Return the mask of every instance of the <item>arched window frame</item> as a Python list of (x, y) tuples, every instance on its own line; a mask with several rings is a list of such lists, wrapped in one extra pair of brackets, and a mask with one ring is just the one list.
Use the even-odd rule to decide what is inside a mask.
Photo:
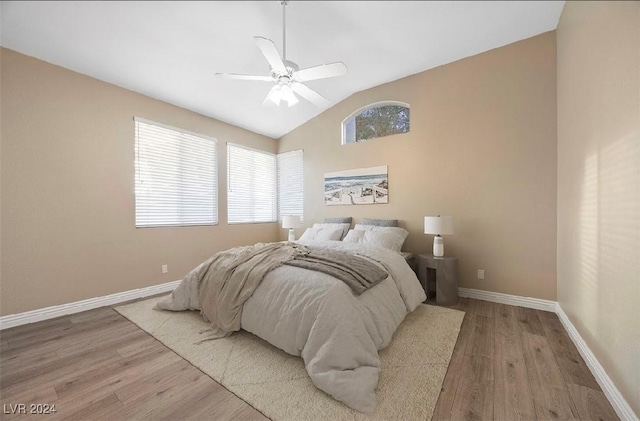
[[(342, 140), (342, 145), (350, 144), (354, 144), (361, 143), (357, 141), (353, 142), (347, 142), (346, 139), (347, 135), (346, 130), (346, 124), (347, 122), (361, 113), (365, 110), (371, 108), (377, 108), (385, 106), (401, 106), (410, 109), (410, 104), (399, 101), (393, 100), (385, 100), (372, 103), (359, 108), (344, 119), (341, 124)], [(376, 139), (377, 138), (373, 138), (369, 140)]]

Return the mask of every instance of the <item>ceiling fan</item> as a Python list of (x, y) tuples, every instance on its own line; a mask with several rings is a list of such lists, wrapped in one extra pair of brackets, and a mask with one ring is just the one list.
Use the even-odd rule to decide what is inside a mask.
[(285, 11), (288, 1), (284, 0), (280, 2), (283, 7), (283, 53), (281, 58), (273, 41), (256, 35), (254, 39), (270, 66), (270, 76), (250, 75), (227, 73), (216, 73), (215, 76), (232, 79), (270, 82), (275, 83), (264, 100), (263, 105), (274, 104), (279, 106), (281, 101), (285, 101), (290, 107), (298, 102), (296, 94), (317, 106), (323, 108), (329, 105), (329, 101), (303, 83), (308, 81), (345, 75), (347, 71), (346, 65), (341, 62), (320, 65), (304, 69), (299, 69), (298, 65), (286, 59), (286, 26)]

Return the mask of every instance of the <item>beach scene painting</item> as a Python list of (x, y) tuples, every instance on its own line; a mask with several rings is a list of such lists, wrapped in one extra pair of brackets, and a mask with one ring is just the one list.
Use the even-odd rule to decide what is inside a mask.
[(334, 172), (325, 174), (325, 205), (343, 205), (382, 204), (388, 203), (388, 175), (387, 166), (374, 167)]

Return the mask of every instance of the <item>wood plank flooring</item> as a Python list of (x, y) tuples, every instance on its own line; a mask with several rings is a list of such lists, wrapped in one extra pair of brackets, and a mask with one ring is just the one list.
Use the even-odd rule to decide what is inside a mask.
[[(7, 420), (57, 419), (80, 420), (168, 419), (263, 420), (267, 418), (109, 307), (0, 331), (0, 419)], [(614, 420), (618, 418), (555, 314), (540, 311), (462, 298), (456, 308), (465, 311), (466, 315), (434, 413), (433, 420)], [(56, 413), (47, 416), (14, 413), (18, 404), (25, 404), (28, 413), (30, 404), (55, 404)]]
[[(150, 419), (154, 420), (203, 419), (229, 420), (234, 419), (263, 420), (267, 418), (115, 311), (111, 307), (0, 331), (1, 342), (5, 344), (0, 352), (0, 402), (2, 406), (1, 420), (63, 419), (74, 420), (99, 420)], [(56, 413), (47, 415), (29, 414), (32, 404), (55, 405)], [(20, 404), (24, 404), (27, 414), (18, 412), (24, 412)]]
[(470, 299), (461, 299), (459, 304), (453, 307), (467, 312), (434, 413), (433, 420), (615, 420), (619, 419), (558, 319), (553, 313)]

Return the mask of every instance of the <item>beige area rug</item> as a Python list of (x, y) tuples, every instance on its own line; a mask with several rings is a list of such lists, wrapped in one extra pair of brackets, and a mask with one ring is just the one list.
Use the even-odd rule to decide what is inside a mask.
[(377, 407), (373, 414), (359, 413), (336, 401), (313, 385), (305, 369), (302, 358), (292, 356), (249, 333), (240, 330), (227, 338), (195, 344), (204, 337), (200, 333), (209, 327), (198, 312), (171, 312), (154, 310), (153, 306), (162, 296), (118, 307), (117, 311), (261, 412), (273, 420), (424, 420), (431, 419), (465, 312), (422, 304), (401, 323), (389, 346), (380, 352), (382, 367), (377, 393)]

